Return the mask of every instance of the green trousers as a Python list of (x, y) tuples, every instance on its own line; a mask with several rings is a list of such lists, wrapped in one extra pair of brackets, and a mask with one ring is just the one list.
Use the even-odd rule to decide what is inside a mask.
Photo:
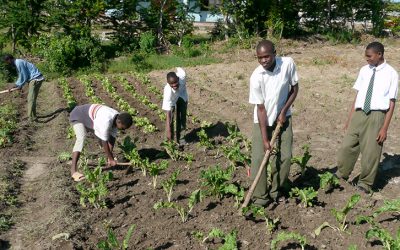
[[(183, 99), (179, 97), (177, 101), (176, 106), (172, 108), (171, 113), (171, 118), (170, 125), (172, 136), (175, 137), (177, 142), (179, 143), (180, 138), (181, 140), (181, 135), (182, 131), (186, 130), (187, 109), (187, 103)], [(176, 124), (176, 129), (174, 129), (174, 121)], [(176, 122), (175, 119), (175, 115), (176, 117)], [(176, 133), (173, 132), (176, 131)]]
[(367, 116), (363, 111), (355, 111), (352, 118), (347, 132), (345, 136), (340, 150), (338, 154), (338, 175), (347, 179), (353, 170), (356, 162), (361, 151), (362, 158), (361, 159), (361, 173), (360, 173), (358, 185), (367, 189), (371, 188), (374, 182), (377, 172), (383, 145), (379, 145), (376, 140), (378, 134), (384, 122), (385, 117), (385, 113), (380, 111), (371, 111)]
[(28, 102), (27, 106), (28, 112), (28, 117), (30, 121), (32, 121), (36, 119), (38, 117), (36, 115), (37, 97), (39, 93), (39, 90), (41, 86), (43, 81), (39, 81), (33, 80), (29, 82)]
[[(287, 182), (291, 164), (293, 136), (291, 117), (288, 117), (286, 121), (283, 125), (275, 145), (276, 145), (277, 153), (271, 156), (269, 162), (271, 165), (271, 176), (272, 180), (270, 188), (268, 185), (268, 180), (266, 166), (263, 171), (260, 179), (255, 189), (253, 196), (255, 204), (264, 205), (268, 202), (268, 196), (273, 199), (277, 199), (279, 196), (283, 185)], [(261, 132), (259, 124), (253, 124), (252, 142), (252, 146), (251, 179), (254, 180), (259, 168), (265, 154)], [(271, 127), (267, 127), (268, 138), (271, 140), (272, 135), (275, 125)]]

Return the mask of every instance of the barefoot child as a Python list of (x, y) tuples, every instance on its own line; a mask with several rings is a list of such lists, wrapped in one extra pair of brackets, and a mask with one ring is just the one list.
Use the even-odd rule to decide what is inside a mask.
[[(184, 145), (186, 143), (184, 138), (181, 139), (181, 132), (186, 129), (186, 115), (188, 99), (188, 96), (186, 88), (186, 73), (182, 68), (178, 67), (176, 72), (169, 72), (167, 75), (167, 83), (164, 88), (163, 100), (162, 109), (166, 111), (167, 118), (166, 119), (166, 136), (168, 140), (172, 140), (175, 138), (180, 145)], [(176, 111), (176, 134), (174, 134), (174, 121), (175, 109)]]
[(126, 113), (120, 113), (113, 109), (103, 105), (97, 104), (86, 104), (74, 108), (70, 114), (70, 118), (69, 118), (76, 136), (76, 141), (73, 150), (71, 172), (72, 178), (76, 181), (84, 180), (84, 175), (78, 172), (77, 171), (77, 164), (83, 147), (87, 129), (95, 131), (93, 132), (100, 140), (108, 161), (108, 166), (113, 166), (117, 165), (112, 153), (118, 129), (123, 130), (128, 129), (132, 124), (132, 118), (130, 114)]

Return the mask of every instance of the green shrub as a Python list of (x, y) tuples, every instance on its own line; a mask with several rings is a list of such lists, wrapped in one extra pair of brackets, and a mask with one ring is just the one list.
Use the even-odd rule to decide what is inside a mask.
[(156, 41), (156, 37), (155, 36), (151, 31), (149, 31), (142, 33), (140, 36), (139, 45), (141, 53), (150, 54), (155, 52)]

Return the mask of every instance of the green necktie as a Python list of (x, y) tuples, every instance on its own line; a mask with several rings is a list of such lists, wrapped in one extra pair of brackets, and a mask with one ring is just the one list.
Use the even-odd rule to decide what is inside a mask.
[(373, 90), (374, 79), (375, 77), (376, 68), (374, 68), (373, 71), (373, 73), (370, 80), (364, 104), (364, 108), (363, 109), (366, 114), (368, 114), (371, 110), (371, 102)]

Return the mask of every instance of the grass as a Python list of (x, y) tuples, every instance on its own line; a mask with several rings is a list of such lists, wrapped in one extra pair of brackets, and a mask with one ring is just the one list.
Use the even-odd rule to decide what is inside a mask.
[(215, 58), (211, 56), (204, 55), (196, 57), (189, 58), (176, 55), (163, 55), (153, 54), (142, 56), (144, 55), (136, 54), (132, 56), (134, 58), (128, 57), (120, 58), (119, 60), (113, 61), (109, 64), (108, 71), (110, 73), (121, 73), (130, 71), (134, 70), (136, 71), (149, 72), (152, 70), (159, 70), (168, 69), (180, 66), (180, 67), (184, 67), (202, 65), (207, 65), (221, 62), (222, 60)]

